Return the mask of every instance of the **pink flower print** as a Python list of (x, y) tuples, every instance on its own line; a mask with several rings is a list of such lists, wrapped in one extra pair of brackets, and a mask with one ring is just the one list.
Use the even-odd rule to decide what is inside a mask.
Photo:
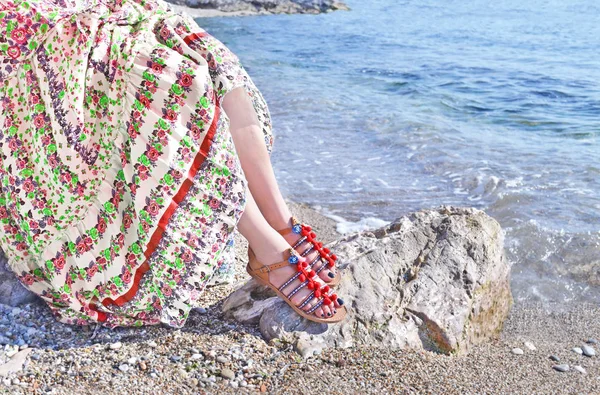
[(152, 200), (148, 205), (148, 212), (149, 212), (151, 216), (156, 216), (159, 212), (159, 205), (155, 202), (157, 201)]
[(132, 225), (132, 219), (130, 215), (128, 214), (127, 213), (124, 217), (123, 222), (124, 228), (127, 229)]
[(30, 100), (32, 104), (36, 104), (39, 103), (39, 96), (35, 95), (31, 95), (33, 96), (30, 96)]
[(183, 73), (181, 78), (180, 80), (180, 84), (184, 87), (188, 87), (192, 85), (193, 79), (189, 74), (185, 73)]
[(105, 232), (107, 227), (106, 222), (104, 218), (100, 218), (100, 219), (97, 226), (98, 232), (103, 233)]
[(44, 116), (41, 114), (40, 114), (34, 118), (34, 125), (38, 128), (42, 128), (45, 124)]
[(20, 279), (27, 285), (32, 285), (34, 282), (34, 278), (31, 274), (27, 273)]
[(125, 270), (125, 271), (122, 276), (122, 279), (125, 284), (129, 284), (131, 282), (132, 276), (131, 272), (129, 270)]
[(149, 175), (148, 172), (148, 168), (144, 165), (139, 165), (138, 170), (138, 174), (141, 180), (145, 180), (147, 179)]
[(88, 247), (84, 241), (83, 240), (79, 242), (76, 247), (79, 254), (82, 254), (88, 250)]
[(12, 46), (8, 48), (7, 53), (11, 58), (16, 59), (21, 55), (21, 51), (18, 46)]
[(87, 271), (87, 273), (90, 278), (94, 276), (97, 272), (98, 270), (98, 268), (96, 264), (93, 264)]
[(65, 259), (63, 255), (60, 255), (60, 256), (54, 259), (53, 262), (55, 268), (59, 270), (59, 271), (63, 269), (65, 265)]
[(11, 138), (9, 141), (9, 147), (11, 151), (16, 151), (18, 148), (18, 143), (16, 138)]
[(157, 63), (153, 63), (152, 66), (152, 71), (157, 74), (163, 73), (162, 72), (163, 70), (163, 66)]
[(181, 256), (182, 260), (187, 263), (191, 262), (192, 258), (192, 255), (190, 251), (188, 250), (185, 250)]
[(34, 186), (32, 181), (28, 179), (24, 181), (24, 182), (22, 185), (25, 192), (28, 193), (32, 192), (34, 190)]
[(171, 296), (172, 292), (172, 290), (169, 286), (165, 285), (164, 285), (162, 289), (162, 293), (167, 297)]
[(166, 118), (171, 121), (173, 121), (177, 119), (177, 113), (171, 109), (170, 109), (166, 111)]
[(209, 205), (211, 208), (215, 209), (219, 208), (221, 203), (218, 199), (214, 198), (210, 200)]
[(147, 153), (148, 158), (152, 161), (156, 161), (160, 155), (160, 153), (155, 149), (157, 148), (152, 147)]

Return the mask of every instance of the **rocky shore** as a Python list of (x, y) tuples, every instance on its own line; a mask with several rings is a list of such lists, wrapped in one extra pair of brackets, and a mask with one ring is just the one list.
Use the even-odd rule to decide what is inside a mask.
[[(112, 331), (104, 328), (66, 326), (56, 322), (45, 306), (37, 302), (15, 307), (0, 305), (0, 393), (78, 394), (115, 393), (155, 394), (236, 393), (301, 393), (320, 391), (337, 394), (390, 392), (395, 393), (431, 392), (436, 393), (600, 393), (600, 360), (598, 356), (600, 332), (600, 307), (592, 305), (546, 305), (531, 303), (513, 305), (498, 337), (472, 344), (468, 353), (450, 355), (426, 349), (387, 347), (375, 333), (369, 341), (347, 348), (326, 348), (316, 355), (302, 358), (290, 341), (277, 338), (265, 342), (257, 323), (242, 323), (222, 313), (223, 301), (248, 279), (243, 269), (244, 244), (240, 242), (235, 283), (212, 287), (204, 294), (204, 306), (193, 312), (186, 326), (180, 330), (163, 327), (121, 328)], [(305, 221), (313, 225), (320, 237), (329, 242), (337, 239), (334, 222), (305, 207), (295, 205), (294, 212)]]
[(314, 14), (339, 10), (350, 10), (344, 2), (336, 0), (165, 0), (173, 4), (177, 10), (186, 12), (195, 17), (235, 16), (239, 16), (263, 14), (279, 14), (284, 13), (288, 14), (299, 13)]

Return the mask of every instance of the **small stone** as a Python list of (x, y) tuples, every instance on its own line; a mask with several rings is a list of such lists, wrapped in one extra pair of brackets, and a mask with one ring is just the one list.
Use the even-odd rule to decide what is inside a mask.
[(583, 350), (582, 349), (578, 347), (575, 347), (571, 350), (574, 352), (581, 355), (583, 354)]
[(202, 315), (203, 315), (207, 313), (207, 310), (203, 307), (197, 307), (199, 308), (195, 308), (194, 311)]
[(267, 392), (267, 388), (265, 384), (262, 384), (260, 387), (260, 392), (263, 393)]
[(117, 350), (121, 348), (122, 347), (122, 343), (120, 342), (114, 342), (116, 343), (111, 343), (109, 347), (112, 350)]
[(597, 355), (594, 349), (594, 348), (588, 345), (583, 345), (581, 349), (582, 349), (583, 355), (590, 357)]
[(158, 377), (156, 373), (152, 372), (150, 375), (151, 377), (156, 379)]
[(197, 354), (193, 354), (190, 358), (190, 360), (198, 360), (203, 359), (203, 355), (199, 353), (195, 353)]
[(152, 348), (156, 348), (158, 346), (156, 342), (152, 340), (148, 342), (147, 345)]
[(10, 358), (18, 353), (18, 349), (12, 349), (8, 351), (4, 354), (9, 358)]
[(597, 344), (598, 342), (595, 338), (591, 338), (586, 341), (589, 344)]
[(225, 368), (223, 369), (222, 369), (220, 374), (221, 376), (222, 377), (227, 379), (232, 380), (235, 378), (235, 374), (232, 370)]
[(228, 359), (226, 357), (222, 356), (218, 356), (216, 359), (217, 362), (222, 363), (227, 363), (228, 361)]
[(233, 381), (233, 380), (230, 382), (230, 386), (233, 388), (237, 388), (239, 387), (239, 383), (237, 381)]
[(180, 360), (183, 358), (179, 355), (173, 355), (170, 357), (171, 361), (176, 362), (182, 361)]
[(247, 381), (243, 380), (240, 382), (240, 386), (243, 387), (247, 387), (248, 385)]
[(199, 383), (198, 379), (196, 378), (191, 378), (188, 383), (191, 387), (197, 387)]
[(565, 372), (569, 371), (569, 365), (567, 364), (561, 364), (559, 365), (554, 365), (553, 368), (554, 369), (560, 372)]
[(139, 366), (140, 370), (144, 371), (147, 370), (147, 366), (145, 362), (144, 361), (140, 361)]
[(575, 366), (574, 369), (579, 372), (583, 374), (587, 374), (587, 372), (583, 367), (579, 366)]
[(524, 354), (523, 350), (519, 348), (513, 348), (512, 351), (512, 353), (516, 355), (520, 355)]
[(554, 355), (552, 355), (551, 354), (550, 359), (556, 362), (560, 362), (560, 358)]
[(125, 372), (129, 371), (130, 367), (128, 364), (123, 364), (119, 365), (118, 369), (123, 372)]
[(533, 351), (537, 350), (536, 349), (535, 345), (531, 342), (528, 341), (524, 342), (525, 348), (526, 346), (529, 350)]
[(131, 365), (135, 365), (138, 359), (136, 358), (138, 357), (132, 357), (127, 360), (127, 364)]
[(9, 378), (4, 378), (6, 379), (3, 379), (2, 383), (4, 384), (2, 385), (9, 386), (11, 385), (11, 380)]

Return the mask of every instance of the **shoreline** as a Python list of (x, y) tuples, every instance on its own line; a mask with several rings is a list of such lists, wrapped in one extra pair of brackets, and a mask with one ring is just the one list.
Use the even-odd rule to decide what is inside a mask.
[[(376, 346), (326, 350), (320, 355), (302, 361), (291, 345), (276, 341), (268, 344), (262, 339), (257, 325), (245, 325), (226, 320), (221, 312), (223, 299), (248, 279), (245, 270), (245, 243), (239, 236), (236, 240), (236, 273), (233, 283), (210, 287), (203, 295), (203, 307), (193, 311), (183, 329), (156, 326), (110, 330), (103, 328), (70, 327), (56, 322), (45, 305), (38, 303), (9, 311), (0, 307), (0, 324), (9, 325), (11, 334), (43, 328), (53, 345), (31, 348), (22, 372), (0, 378), (0, 391), (68, 394), (119, 393), (125, 391), (144, 394), (162, 392), (187, 394), (225, 392), (305, 393), (308, 389), (346, 393), (410, 392), (415, 391), (462, 393), (528, 392), (535, 387), (535, 392), (562, 392), (585, 393), (600, 392), (600, 358), (580, 355), (572, 351), (572, 347), (581, 347), (590, 338), (600, 339), (600, 307), (591, 304), (563, 303), (555, 309), (540, 303), (522, 303), (514, 305), (497, 339), (475, 346), (464, 356), (441, 355), (428, 351), (382, 349)], [(290, 203), (292, 212), (302, 221), (310, 224), (326, 244), (340, 236), (335, 232), (336, 222), (303, 204)], [(569, 372), (559, 372), (551, 368), (558, 363), (571, 365)], [(5, 362), (7, 351), (13, 354), (14, 348), (0, 348), (0, 363)], [(316, 379), (318, 373), (327, 374), (327, 380)], [(521, 348), (523, 355), (513, 354), (513, 348)], [(532, 342), (536, 350), (527, 348), (525, 342)], [(555, 355), (561, 362), (550, 360), (550, 355)], [(579, 365), (586, 373), (574, 370)], [(598, 349), (600, 345), (588, 344)]]
[[(269, 9), (253, 4), (254, 9), (224, 10), (217, 8), (197, 8), (182, 4), (178, 4), (173, 2), (167, 1), (174, 10), (181, 13), (186, 13), (195, 18), (230, 17), (266, 15), (289, 14), (303, 14), (314, 15), (322, 13), (327, 13), (335, 11), (347, 11), (351, 9), (345, 3), (336, 1), (331, 4), (329, 8), (320, 10), (313, 8), (308, 8), (300, 2), (291, 1), (289, 5), (278, 6)], [(290, 5), (296, 5), (296, 7), (291, 7)]]

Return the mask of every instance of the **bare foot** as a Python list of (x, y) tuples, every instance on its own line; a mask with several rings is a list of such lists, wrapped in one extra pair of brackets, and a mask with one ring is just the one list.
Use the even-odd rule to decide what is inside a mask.
[[(337, 298), (328, 305), (324, 304), (320, 296), (331, 295), (332, 291), (329, 288), (314, 271), (307, 268), (306, 271), (313, 275), (310, 280), (298, 270), (298, 265), (304, 264), (308, 267), (308, 259), (296, 256), (292, 261), (297, 261), (297, 263), (291, 263), (287, 266), (282, 267), (269, 272), (269, 281), (291, 300), (292, 303), (304, 311), (308, 313), (312, 312), (316, 317), (325, 318), (333, 316), (344, 302), (341, 298)], [(281, 262), (283, 258), (291, 256), (285, 251), (275, 255), (271, 252), (261, 254), (256, 251), (256, 257), (258, 261), (264, 265), (269, 265)], [(279, 257), (274, 259), (274, 255)]]
[[(328, 265), (328, 261), (322, 258), (314, 244), (308, 241), (307, 237), (302, 235), (302, 233), (291, 232), (283, 236), (286, 240), (299, 254), (307, 259), (307, 261), (313, 270), (317, 273), (321, 280), (327, 283), (332, 281), (335, 277), (335, 265), (332, 269)], [(329, 253), (329, 249), (325, 248), (325, 252)], [(289, 226), (292, 226), (291, 219)]]

